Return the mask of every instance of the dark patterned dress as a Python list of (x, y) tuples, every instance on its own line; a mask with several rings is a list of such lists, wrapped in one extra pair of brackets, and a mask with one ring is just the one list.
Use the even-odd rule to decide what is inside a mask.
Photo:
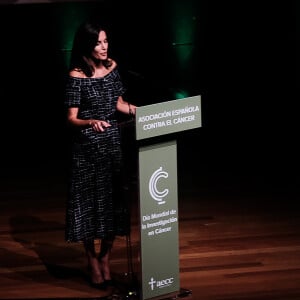
[(126, 214), (126, 208), (121, 198), (121, 185), (120, 181), (122, 162), (122, 154), (120, 140), (120, 134), (116, 118), (116, 104), (119, 96), (125, 92), (117, 68), (102, 78), (80, 78), (68, 77), (66, 86), (65, 101), (66, 107), (79, 107), (78, 118), (85, 119), (94, 119), (105, 120), (112, 125), (103, 132), (95, 132), (91, 127), (75, 129), (72, 142), (72, 157), (70, 173), (69, 191), (66, 210), (66, 241), (73, 242), (100, 239), (113, 236), (127, 234), (128, 229), (125, 222)]

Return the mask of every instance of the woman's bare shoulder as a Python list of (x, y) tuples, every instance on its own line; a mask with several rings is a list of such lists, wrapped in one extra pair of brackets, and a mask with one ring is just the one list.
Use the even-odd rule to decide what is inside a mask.
[(74, 69), (69, 72), (69, 76), (79, 78), (84, 78), (86, 77), (84, 73), (79, 69)]

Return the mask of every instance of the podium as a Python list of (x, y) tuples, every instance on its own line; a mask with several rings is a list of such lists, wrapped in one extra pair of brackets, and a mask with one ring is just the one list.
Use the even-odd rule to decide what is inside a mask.
[(138, 150), (139, 204), (139, 214), (140, 254), (139, 290), (141, 300), (151, 299), (180, 292), (179, 263), (178, 220), (177, 156), (177, 141), (171, 137), (174, 133), (195, 128), (201, 127), (201, 96), (195, 96), (136, 108), (136, 139), (139, 146)]

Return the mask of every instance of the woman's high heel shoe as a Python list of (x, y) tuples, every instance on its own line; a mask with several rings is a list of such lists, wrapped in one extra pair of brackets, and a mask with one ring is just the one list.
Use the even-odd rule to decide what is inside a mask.
[(102, 278), (102, 274), (101, 273), (96, 275), (95, 277), (95, 272), (93, 277), (93, 274), (91, 266), (88, 266), (88, 269), (91, 275), (90, 274), (90, 278), (89, 282), (91, 287), (96, 288), (101, 290), (105, 290), (107, 287), (107, 285), (104, 279), (103, 278), (101, 282), (95, 282), (92, 280), (95, 280), (97, 278)]
[(102, 290), (106, 290), (107, 286), (106, 282), (105, 281), (100, 283), (96, 283), (91, 281), (90, 283), (91, 287)]
[(108, 279), (110, 280), (105, 280), (104, 282), (107, 287), (110, 286), (114, 286), (115, 285), (115, 281), (112, 279)]

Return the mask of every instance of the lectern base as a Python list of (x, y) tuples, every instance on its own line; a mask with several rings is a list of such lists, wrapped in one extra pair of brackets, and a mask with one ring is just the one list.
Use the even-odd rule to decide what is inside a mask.
[(167, 296), (162, 296), (158, 298), (153, 298), (153, 300), (175, 300), (177, 299), (186, 297), (191, 295), (192, 293), (192, 291), (187, 289), (181, 288), (180, 287), (180, 291), (178, 293)]
[[(133, 288), (134, 289), (129, 289), (125, 292), (120, 294), (117, 294), (117, 293), (107, 297), (106, 299), (109, 300), (141, 300), (138, 293), (138, 290)], [(179, 292), (175, 294), (173, 292), (172, 295), (166, 296), (166, 295), (158, 297), (152, 298), (150, 299), (153, 300), (175, 300), (177, 299), (186, 297), (191, 295), (192, 293), (192, 291), (187, 289), (181, 288)]]

